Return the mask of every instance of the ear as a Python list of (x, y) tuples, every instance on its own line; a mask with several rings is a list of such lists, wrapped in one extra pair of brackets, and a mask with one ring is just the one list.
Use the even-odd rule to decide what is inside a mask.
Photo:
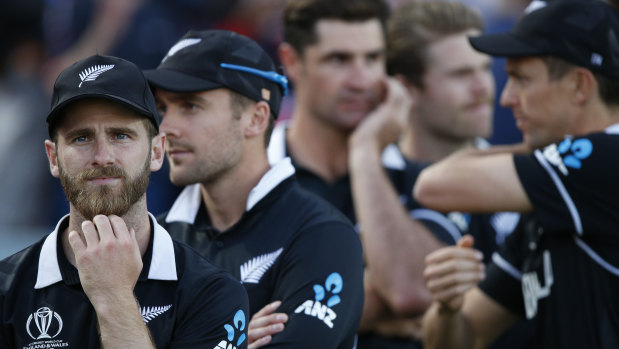
[(295, 48), (285, 42), (279, 45), (278, 51), (280, 60), (283, 66), (287, 77), (294, 83), (296, 82), (300, 74), (301, 70), (302, 58)]
[(53, 141), (49, 140), (45, 140), (45, 147), (48, 160), (49, 161), (50, 171), (53, 177), (59, 178), (59, 170), (56, 145)]
[(159, 170), (162, 166), (164, 160), (165, 152), (165, 141), (166, 137), (164, 133), (160, 132), (159, 134), (152, 139), (151, 146), (151, 161), (150, 166), (151, 172), (155, 172)]
[(572, 94), (572, 101), (578, 105), (582, 105), (589, 101), (590, 99), (598, 94), (598, 87), (597, 82), (593, 74), (590, 70), (583, 68), (575, 68), (570, 74), (570, 87), (573, 89)]
[(248, 124), (246, 126), (244, 131), (244, 135), (248, 138), (252, 138), (261, 135), (263, 135), (268, 126), (269, 122), (270, 114), (270, 108), (267, 102), (263, 101), (258, 101), (260, 102), (256, 102), (251, 110), (252, 114)]

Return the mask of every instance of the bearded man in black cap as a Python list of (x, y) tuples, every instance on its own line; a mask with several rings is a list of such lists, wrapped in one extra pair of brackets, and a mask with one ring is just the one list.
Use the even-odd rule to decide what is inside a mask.
[(252, 320), (249, 327), (249, 347), (324, 348), (352, 348), (363, 305), (363, 266), (360, 240), (348, 220), (323, 200), (301, 189), (294, 176), (295, 171), (288, 158), (270, 167), (266, 150), (282, 96), (287, 92), (287, 79), (277, 72), (271, 59), (258, 44), (248, 38), (229, 31), (213, 30), (209, 31), (191, 31), (172, 47), (157, 69), (145, 72), (154, 92), (157, 104), (162, 116), (161, 130), (165, 133), (171, 180), (175, 185), (186, 185), (169, 212), (160, 218), (161, 224), (166, 227), (173, 237), (188, 243), (209, 259), (237, 277), (248, 290)]
[(210, 264), (186, 245), (175, 242), (147, 211), (146, 194), (150, 172), (159, 170), (163, 162), (165, 137), (158, 132), (160, 119), (148, 84), (138, 66), (119, 58), (96, 55), (77, 62), (62, 72), (56, 81), (52, 98), (52, 109), (47, 118), (51, 140), (45, 142), (52, 176), (59, 178), (70, 203), (70, 214), (62, 218), (53, 232), (43, 240), (0, 262), (0, 348), (46, 348), (57, 347), (90, 348), (205, 348), (247, 347), (246, 330), (248, 303), (246, 292), (230, 275)]
[(483, 348), (520, 316), (535, 322), (536, 330), (535, 346), (541, 348), (618, 348), (619, 344), (619, 249), (617, 230), (619, 223), (619, 169), (616, 159), (619, 139), (619, 16), (609, 5), (599, 1), (556, 1), (549, 3), (534, 1), (528, 11), (510, 33), (478, 36), (470, 39), (474, 48), (488, 54), (507, 57), (506, 68), (509, 78), (501, 97), (502, 104), (513, 109), (517, 125), (523, 133), (524, 143), (517, 146), (456, 154), (424, 170), (415, 186), (415, 196), (423, 204), (436, 210), (485, 211), (518, 211), (526, 213), (519, 228), (506, 241), (500, 252), (494, 254), (484, 276), (470, 237), (464, 237), (456, 247), (444, 248), (426, 257), (425, 278), (435, 300), (424, 320), (424, 340), (427, 348)]

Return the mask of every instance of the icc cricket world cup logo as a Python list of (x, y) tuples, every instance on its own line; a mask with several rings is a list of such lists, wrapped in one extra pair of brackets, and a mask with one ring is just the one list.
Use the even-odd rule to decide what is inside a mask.
[[(26, 327), (27, 331), (31, 338), (36, 340), (43, 339), (50, 339), (56, 337), (61, 331), (63, 327), (63, 322), (59, 314), (46, 307), (42, 307), (28, 317)], [(35, 327), (39, 334), (36, 338), (33, 334)], [(49, 333), (53, 333), (53, 336)]]

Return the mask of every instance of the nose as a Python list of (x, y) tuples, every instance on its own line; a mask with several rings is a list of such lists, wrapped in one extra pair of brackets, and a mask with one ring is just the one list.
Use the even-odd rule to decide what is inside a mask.
[(104, 167), (112, 165), (115, 163), (115, 159), (113, 150), (109, 141), (104, 137), (100, 137), (96, 140), (95, 147), (95, 153), (93, 159), (93, 165), (96, 166)]
[(160, 126), (160, 131), (164, 133), (168, 139), (173, 138), (178, 138), (180, 133), (178, 127), (178, 120), (174, 120), (175, 118), (173, 112), (169, 109), (161, 114), (162, 120)]
[(481, 98), (494, 95), (495, 86), (494, 79), (490, 71), (482, 70), (484, 71), (479, 71), (474, 75), (471, 87), (472, 92), (476, 97)]
[(509, 108), (513, 108), (516, 105), (517, 101), (516, 94), (514, 90), (513, 81), (512, 83), (512, 78), (508, 78), (507, 82), (501, 94), (500, 101), (501, 106)]
[(362, 91), (372, 87), (377, 79), (378, 71), (377, 73), (378, 68), (361, 58), (358, 58), (353, 61), (346, 81), (349, 88)]

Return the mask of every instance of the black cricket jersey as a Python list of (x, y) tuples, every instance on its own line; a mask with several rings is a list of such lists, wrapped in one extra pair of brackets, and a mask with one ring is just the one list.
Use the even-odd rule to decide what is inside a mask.
[(363, 306), (363, 268), (361, 243), (350, 222), (333, 207), (318, 197), (302, 189), (296, 181), (293, 168), (288, 159), (284, 159), (269, 170), (250, 193), (246, 205), (246, 211), (238, 222), (224, 232), (217, 231), (211, 224), (202, 198), (199, 184), (190, 185), (183, 190), (168, 213), (159, 218), (174, 238), (186, 242), (215, 264), (225, 269), (242, 282), (248, 292), (250, 303), (250, 316), (271, 302), (281, 299), (282, 303), (277, 312), (287, 313), (289, 317), (283, 332), (274, 335), (272, 341), (264, 347), (299, 348), (352, 348), (355, 341), (355, 333), (359, 323)]
[(607, 128), (605, 132), (592, 134), (582, 137), (567, 137), (562, 141), (528, 155), (514, 155), (514, 162), (518, 176), (535, 210), (524, 218), (519, 228), (507, 240), (500, 252), (493, 255), (493, 262), (488, 269), (487, 279), (480, 284), (482, 290), (507, 308), (535, 322), (536, 326), (535, 345), (540, 348), (619, 348), (619, 231), (619, 188), (617, 182), (619, 167), (615, 158), (619, 147), (619, 124)]
[[(503, 212), (494, 214), (474, 215), (458, 212), (443, 213), (423, 207), (412, 196), (412, 190), (419, 174), (429, 164), (405, 159), (396, 145), (392, 145), (386, 147), (382, 154), (382, 164), (403, 205), (408, 211), (411, 217), (419, 221), (441, 241), (448, 245), (454, 245), (465, 234), (472, 234), (475, 238), (475, 247), (484, 253), (484, 258), (489, 261), (490, 256), (516, 226), (520, 218), (519, 213)], [(342, 177), (332, 183), (328, 183), (311, 171), (300, 166), (292, 160), (298, 180), (303, 188), (324, 198), (346, 215), (352, 222), (356, 222), (350, 179), (348, 175)], [(409, 339), (389, 338), (371, 334), (365, 334), (359, 338), (359, 349), (374, 348), (399, 348), (404, 349), (421, 348), (421, 343)], [(275, 126), (268, 149), (269, 162), (274, 163), (291, 155), (287, 152), (286, 137), (287, 124), (283, 122)]]
[[(134, 291), (142, 317), (148, 328), (157, 348), (201, 348), (216, 349), (247, 348), (248, 298), (243, 286), (227, 273), (209, 263), (187, 245), (172, 240), (168, 233), (150, 216), (153, 234), (143, 258), (143, 268)], [(96, 314), (89, 300), (81, 287), (77, 269), (70, 264), (64, 253), (59, 233), (67, 228), (69, 220), (68, 215), (61, 219), (54, 231), (42, 240), (0, 262), (0, 349), (75, 348), (101, 348)]]

